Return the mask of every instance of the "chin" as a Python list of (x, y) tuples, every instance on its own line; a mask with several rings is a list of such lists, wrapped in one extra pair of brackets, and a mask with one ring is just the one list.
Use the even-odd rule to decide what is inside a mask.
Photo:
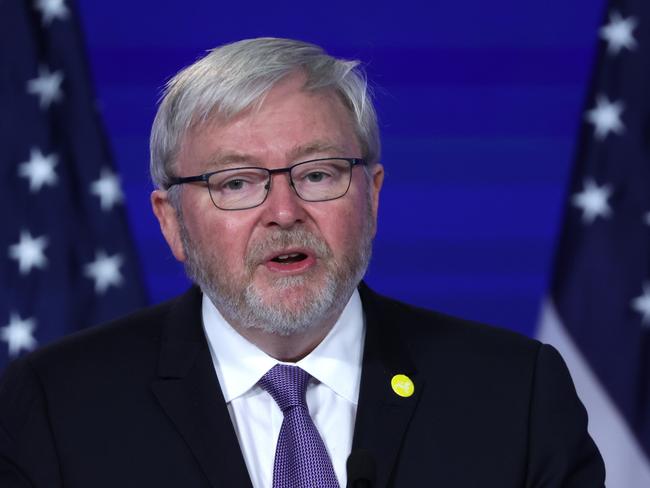
[(292, 302), (296, 301), (303, 305), (305, 300), (316, 299), (323, 293), (323, 289), (329, 286), (331, 280), (319, 273), (302, 273), (295, 275), (288, 275), (276, 277), (265, 280), (263, 284), (252, 284), (248, 289), (259, 296), (261, 300), (271, 305), (276, 301), (281, 300), (287, 302)]
[(318, 285), (312, 278), (306, 276), (287, 276), (274, 281), (273, 285), (266, 286), (264, 291), (253, 285), (249, 286), (244, 293), (245, 306), (239, 310), (247, 315), (247, 319), (241, 323), (249, 327), (280, 335), (288, 335), (305, 332), (323, 324), (337, 304), (336, 295), (336, 288), (332, 280), (323, 279)]

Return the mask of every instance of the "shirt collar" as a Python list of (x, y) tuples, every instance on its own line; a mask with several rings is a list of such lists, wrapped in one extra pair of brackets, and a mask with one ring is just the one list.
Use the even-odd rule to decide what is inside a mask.
[[(338, 395), (356, 405), (358, 400), (365, 329), (361, 301), (357, 290), (355, 290), (335, 325), (321, 343), (309, 354), (295, 364), (305, 370), (313, 377), (330, 388)], [(204, 293), (202, 303), (202, 313), (204, 328), (223, 394), (227, 403), (249, 391), (269, 369), (280, 362), (265, 353), (234, 330)]]

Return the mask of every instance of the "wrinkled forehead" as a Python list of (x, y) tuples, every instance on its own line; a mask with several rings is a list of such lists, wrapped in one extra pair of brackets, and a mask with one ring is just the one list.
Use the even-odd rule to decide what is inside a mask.
[(225, 164), (249, 164), (258, 165), (266, 152), (279, 163), (280, 159), (295, 162), (301, 159), (333, 155), (359, 158), (361, 150), (360, 139), (356, 133), (353, 116), (334, 89), (309, 90), (301, 77), (288, 78), (274, 87), (257, 103), (236, 114), (228, 115), (216, 109), (205, 118), (197, 120), (186, 132), (181, 141), (177, 160), (197, 164), (196, 170), (208, 171)]
[(223, 100), (213, 101), (208, 104), (195, 106), (185, 125), (184, 132), (189, 133), (216, 125), (224, 125), (234, 120), (260, 112), (268, 98), (272, 95), (278, 98), (287, 97), (298, 92), (309, 94), (325, 99), (336, 105), (340, 104), (348, 113), (350, 122), (354, 124), (354, 112), (350, 102), (335, 86), (317, 86), (310, 82), (307, 74), (302, 70), (296, 70), (275, 81), (260, 93), (255, 93), (255, 97), (240, 97), (236, 100), (225, 96)]

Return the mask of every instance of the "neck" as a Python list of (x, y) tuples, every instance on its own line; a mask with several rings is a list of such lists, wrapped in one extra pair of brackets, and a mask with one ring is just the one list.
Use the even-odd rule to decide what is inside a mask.
[(233, 326), (237, 332), (264, 352), (270, 356), (280, 361), (287, 362), (297, 362), (306, 356), (316, 348), (328, 334), (336, 322), (335, 320), (312, 327), (307, 330), (287, 335), (274, 334), (258, 329)]

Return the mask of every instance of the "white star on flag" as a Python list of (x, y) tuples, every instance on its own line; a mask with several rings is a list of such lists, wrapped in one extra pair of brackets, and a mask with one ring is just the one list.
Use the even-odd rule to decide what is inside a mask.
[(96, 251), (96, 260), (84, 266), (85, 275), (95, 281), (95, 293), (103, 294), (110, 286), (121, 286), (123, 279), (119, 269), (123, 262), (123, 258), (119, 253), (109, 257), (103, 250)]
[(643, 286), (643, 294), (632, 301), (632, 307), (635, 311), (639, 312), (642, 316), (642, 322), (646, 327), (650, 326), (650, 282), (646, 282)]
[(624, 19), (618, 11), (614, 11), (610, 15), (609, 23), (600, 29), (600, 37), (608, 43), (608, 52), (614, 55), (618, 54), (624, 47), (632, 51), (637, 44), (633, 34), (633, 30), (638, 24), (637, 20), (633, 17), (629, 17)]
[(601, 217), (605, 218), (611, 216), (611, 209), (607, 200), (611, 196), (612, 190), (611, 185), (598, 186), (593, 179), (588, 179), (584, 181), (584, 187), (582, 191), (574, 195), (571, 200), (574, 206), (583, 210), (583, 222), (589, 224), (593, 222), (597, 217)]
[(27, 92), (39, 97), (39, 104), (41, 109), (47, 109), (52, 103), (61, 99), (63, 95), (61, 89), (61, 85), (63, 81), (63, 75), (61, 71), (50, 72), (48, 67), (42, 66), (39, 69), (39, 76), (33, 79), (27, 81)]
[(35, 8), (41, 12), (43, 25), (48, 25), (53, 20), (58, 18), (62, 20), (66, 19), (69, 13), (64, 0), (36, 0)]
[(9, 256), (13, 259), (17, 260), (19, 265), (19, 270), (21, 274), (29, 274), (33, 268), (37, 268), (44, 269), (47, 265), (48, 261), (44, 253), (44, 249), (48, 244), (48, 238), (44, 236), (33, 238), (29, 231), (22, 231), (19, 242), (9, 247)]
[(586, 113), (586, 120), (595, 126), (595, 137), (599, 140), (604, 140), (610, 132), (620, 134), (625, 131), (625, 127), (621, 120), (621, 116), (624, 109), (624, 105), (621, 101), (610, 102), (607, 96), (601, 94), (597, 98), (595, 107)]
[(45, 185), (54, 186), (58, 179), (54, 168), (58, 162), (58, 157), (53, 153), (46, 156), (37, 148), (32, 148), (30, 152), (30, 160), (19, 165), (18, 172), (19, 176), (24, 177), (29, 179), (30, 192), (38, 192)]
[(120, 185), (119, 177), (113, 173), (110, 169), (102, 168), (99, 179), (93, 182), (91, 186), (90, 192), (100, 198), (100, 204), (103, 211), (111, 210), (114, 205), (123, 201), (124, 197)]
[(17, 313), (13, 312), (10, 315), (10, 320), (8, 324), (0, 329), (0, 339), (8, 344), (9, 355), (13, 357), (18, 355), (21, 350), (32, 350), (37, 346), (37, 342), (34, 337), (33, 333), (36, 327), (36, 322), (34, 318), (22, 319)]
[(644, 216), (644, 221), (646, 225), (650, 226), (650, 212), (647, 212)]

